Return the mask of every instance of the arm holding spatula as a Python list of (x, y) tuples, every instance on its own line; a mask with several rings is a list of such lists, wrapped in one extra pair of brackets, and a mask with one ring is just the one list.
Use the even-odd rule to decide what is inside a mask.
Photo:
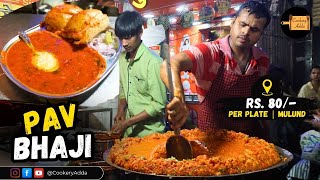
[[(185, 54), (184, 53), (180, 53), (170, 60), (171, 73), (172, 77), (173, 91), (173, 96), (171, 101), (167, 106), (167, 115), (168, 119), (171, 123), (171, 127), (172, 129), (176, 129), (182, 127), (186, 120), (189, 115), (189, 112), (185, 102), (183, 86), (180, 77), (180, 72), (188, 70), (192, 68), (192, 64), (190, 58)], [(170, 84), (167, 71), (168, 61), (164, 61), (161, 67), (160, 74), (162, 80), (168, 88), (169, 86), (170, 88)]]
[[(206, 145), (201, 142), (197, 140), (190, 141), (180, 134), (180, 127), (184, 124), (189, 113), (185, 103), (184, 96), (184, 92), (180, 78), (180, 73), (181, 69), (186, 68), (188, 69), (191, 68), (188, 62), (189, 58), (182, 53), (175, 57), (174, 61), (170, 61), (168, 58), (162, 65), (161, 70), (161, 77), (164, 81), (163, 82), (169, 87), (170, 97), (171, 102), (167, 105), (167, 118), (169, 122), (170, 120), (171, 127), (174, 131), (174, 135), (168, 138), (166, 144), (166, 152), (168, 158), (174, 157), (178, 160), (191, 159), (199, 155), (208, 154), (210, 153)], [(178, 62), (178, 64), (171, 66), (171, 62)], [(166, 73), (162, 71), (166, 68)]]

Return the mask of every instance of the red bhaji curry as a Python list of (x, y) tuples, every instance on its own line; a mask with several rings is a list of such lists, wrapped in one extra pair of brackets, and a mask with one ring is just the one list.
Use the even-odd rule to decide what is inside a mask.
[(47, 31), (42, 30), (29, 34), (29, 36), (33, 45), (37, 51), (46, 51), (55, 55), (55, 56), (59, 62), (59, 68), (53, 72), (47, 72), (37, 69), (32, 63), (32, 58), (33, 52), (23, 41), (19, 41), (12, 45), (7, 52), (5, 58), (5, 64), (13, 76), (21, 83), (34, 91), (52, 95), (70, 95), (85, 89), (89, 87), (95, 83), (106, 69), (106, 60), (96, 51), (86, 46), (76, 46), (56, 35)]

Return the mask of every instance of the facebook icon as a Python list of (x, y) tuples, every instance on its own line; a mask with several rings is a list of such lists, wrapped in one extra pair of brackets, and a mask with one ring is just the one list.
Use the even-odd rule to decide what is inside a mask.
[(32, 168), (22, 168), (22, 178), (32, 178)]

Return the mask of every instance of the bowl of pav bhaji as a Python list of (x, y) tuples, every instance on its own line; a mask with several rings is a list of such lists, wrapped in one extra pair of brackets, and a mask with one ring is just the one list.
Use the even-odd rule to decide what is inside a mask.
[[(50, 16), (49, 12), (43, 23), (26, 31), (36, 51), (49, 53), (54, 56), (50, 58), (44, 55), (40, 57), (24, 42), (17, 36), (11, 39), (4, 47), (1, 53), (1, 67), (8, 78), (15, 84), (22, 89), (28, 92), (46, 99), (65, 99), (78, 96), (96, 87), (108, 74), (110, 64), (107, 62), (116, 62), (121, 51), (121, 46), (118, 38), (115, 37), (113, 32), (109, 25), (108, 17), (99, 10), (77, 10), (74, 15), (65, 20), (67, 21), (62, 29), (56, 29), (48, 28), (51, 22), (62, 23), (51, 19), (62, 17), (67, 17), (60, 12), (60, 17), (58, 12)], [(50, 11), (55, 12), (62, 9), (69, 12), (73, 7), (68, 5), (64, 5)], [(94, 46), (97, 46), (105, 52), (107, 51), (108, 55), (103, 54)], [(84, 20), (92, 23), (88, 25)], [(97, 42), (92, 45), (92, 41)], [(101, 42), (96, 41), (101, 40)]]

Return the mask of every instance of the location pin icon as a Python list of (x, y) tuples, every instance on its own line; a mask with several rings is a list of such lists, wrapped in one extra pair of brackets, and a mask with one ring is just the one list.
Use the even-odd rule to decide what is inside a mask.
[[(265, 79), (262, 84), (263, 87), (266, 93), (261, 93), (264, 95), (272, 95), (272, 93), (269, 94), (269, 92), (272, 86), (272, 81), (269, 79)], [(269, 82), (269, 84), (267, 87), (266, 83)]]

